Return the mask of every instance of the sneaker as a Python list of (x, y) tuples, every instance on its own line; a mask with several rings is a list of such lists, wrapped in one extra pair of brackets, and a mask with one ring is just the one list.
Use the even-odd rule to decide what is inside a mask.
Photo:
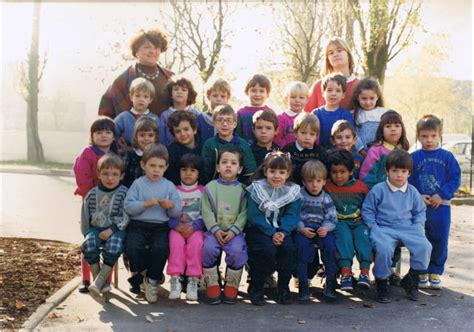
[(370, 287), (370, 278), (368, 274), (362, 273), (361, 273), (357, 282), (357, 287), (361, 288), (362, 289), (369, 289)]
[(420, 274), (419, 276), (419, 280), (418, 287), (421, 289), (426, 289), (430, 287), (430, 283), (429, 276), (428, 274)]
[(442, 283), (439, 274), (431, 273), (429, 276), (429, 280), (431, 285), (431, 289), (442, 289)]
[(198, 299), (198, 288), (199, 278), (192, 277), (188, 279), (187, 290), (186, 295), (186, 299), (192, 301), (197, 301)]
[(341, 277), (340, 289), (343, 290), (353, 290), (352, 277), (351, 275), (346, 275)]
[(143, 283), (145, 295), (146, 300), (150, 303), (156, 303), (158, 299), (158, 287), (156, 283), (152, 284), (149, 282), (148, 278), (144, 278)]
[(170, 278), (170, 288), (169, 299), (172, 300), (180, 299), (180, 297), (182, 289), (182, 285), (179, 276), (175, 276)]

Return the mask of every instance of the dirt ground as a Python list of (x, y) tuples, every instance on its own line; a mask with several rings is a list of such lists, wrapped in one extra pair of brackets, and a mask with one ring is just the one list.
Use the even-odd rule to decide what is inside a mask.
[(80, 273), (79, 254), (79, 246), (57, 241), (13, 238), (0, 238), (0, 295), (2, 303), (0, 309), (0, 330), (18, 329), (27, 318), (49, 297), (68, 282)]

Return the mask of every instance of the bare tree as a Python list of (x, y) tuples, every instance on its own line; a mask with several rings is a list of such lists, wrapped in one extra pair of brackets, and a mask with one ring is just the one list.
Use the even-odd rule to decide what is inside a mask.
[(21, 93), (27, 104), (27, 119), (26, 123), (27, 143), (27, 160), (31, 162), (44, 162), (44, 157), (43, 148), (40, 140), (38, 126), (38, 105), (39, 83), (41, 81), (47, 61), (45, 56), (40, 63), (39, 54), (39, 36), (40, 14), (41, 4), (40, 0), (35, 0), (34, 5), (32, 31), (32, 36), (30, 48), (27, 61), (20, 68), (20, 75)]
[(278, 19), (283, 45), (287, 60), (286, 64), (291, 70), (295, 79), (309, 83), (313, 82), (317, 78), (319, 74), (317, 66), (322, 54), (322, 50), (320, 41), (327, 32), (328, 26), (328, 22), (325, 11), (327, 5), (324, 1), (310, 0), (296, 1), (285, 0), (282, 4), (283, 14), (280, 20)]
[(363, 67), (365, 74), (378, 78), (382, 85), (384, 81), (387, 64), (409, 45), (417, 28), (420, 26), (420, 13), (421, 1), (417, 0), (410, 0), (408, 6), (405, 0), (374, 0), (369, 2), (368, 10), (364, 11), (359, 0), (349, 0), (354, 15), (359, 28), (363, 54), (364, 58)]
[[(227, 46), (224, 41), (230, 32), (227, 28), (226, 24), (230, 13), (230, 8), (228, 4), (222, 0), (207, 3), (204, 8), (197, 8), (197, 5), (192, 3), (172, 0), (174, 1), (170, 1), (173, 11), (169, 20), (171, 24), (167, 26), (172, 45), (173, 45), (171, 54), (166, 57), (167, 65), (178, 65), (178, 72), (183, 72), (190, 68), (194, 67), (198, 72), (203, 83), (207, 83), (209, 79), (213, 74), (220, 59), (222, 49)], [(209, 19), (212, 29), (208, 29)]]

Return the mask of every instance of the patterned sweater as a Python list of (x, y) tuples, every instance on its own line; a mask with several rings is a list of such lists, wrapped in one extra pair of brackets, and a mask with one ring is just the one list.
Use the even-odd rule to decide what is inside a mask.
[(382, 144), (378, 144), (371, 146), (364, 160), (360, 169), (359, 175), (359, 179), (363, 180), (369, 189), (371, 188), (376, 184), (385, 180), (386, 179), (385, 166), (385, 162), (387, 155), (396, 147), (386, 142)]
[(330, 180), (328, 180), (325, 186), (325, 190), (332, 198), (336, 208), (338, 221), (342, 221), (357, 222), (361, 221), (362, 213), (361, 215), (361, 210), (364, 199), (368, 193), (368, 189), (362, 181), (353, 178), (342, 186), (337, 186)]
[(330, 195), (323, 190), (321, 191), (319, 195), (311, 195), (303, 186), (300, 195), (301, 193), (301, 205), (300, 220), (298, 226), (298, 228), (308, 227), (314, 229), (316, 229), (322, 226), (327, 227), (328, 231), (331, 231), (335, 229), (337, 221), (337, 212), (333, 201)]
[(174, 218), (169, 220), (168, 224), (171, 229), (175, 229), (180, 223), (185, 224), (191, 224), (194, 230), (202, 230), (204, 226), (203, 221), (201, 214), (201, 203), (204, 187), (196, 183), (195, 185), (189, 186), (182, 184), (176, 187), (181, 200), (182, 209), (182, 213), (178, 219)]
[(226, 231), (230, 230), (237, 235), (243, 231), (247, 221), (247, 200), (243, 186), (239, 181), (225, 181), (220, 178), (209, 182), (205, 187), (204, 193), (201, 204), (202, 216), (206, 227), (208, 231), (214, 234), (218, 230)]
[(90, 228), (100, 228), (102, 229), (111, 228), (113, 232), (120, 230), (125, 230), (129, 222), (129, 218), (123, 208), (124, 201), (127, 193), (127, 189), (125, 186), (121, 185), (111, 190), (107, 189), (100, 184), (92, 189), (91, 189), (83, 201), (81, 215), (81, 231), (83, 235), (87, 234)]

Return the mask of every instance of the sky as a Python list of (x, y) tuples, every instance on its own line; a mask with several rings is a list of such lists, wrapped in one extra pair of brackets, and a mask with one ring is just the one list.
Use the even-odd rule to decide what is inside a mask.
[[(95, 114), (99, 98), (107, 86), (128, 65), (125, 60), (117, 66), (115, 71), (109, 70), (111, 61), (107, 54), (114, 54), (108, 47), (108, 41), (115, 40), (124, 45), (139, 28), (156, 26), (154, 22), (144, 20), (144, 12), (150, 17), (159, 19), (158, 9), (145, 3), (132, 3), (122, 2), (113, 4), (96, 2), (79, 3), (69, 2), (47, 2), (42, 4), (40, 52), (47, 55), (48, 61), (42, 87), (42, 93), (52, 98), (62, 93), (70, 94), (70, 98), (85, 100), (88, 110), (88, 114)], [(443, 46), (449, 57), (441, 66), (440, 71), (442, 75), (458, 80), (472, 80), (472, 6), (470, 0), (454, 0), (448, 1), (424, 0), (422, 19), (425, 32), (418, 32), (408, 50), (401, 53), (388, 67), (388, 74), (409, 57), (416, 55), (424, 41), (431, 39), (439, 33), (444, 33), (448, 36)], [(248, 78), (265, 67), (265, 60), (274, 42), (274, 24), (269, 8), (262, 7), (258, 9), (242, 9), (236, 19), (230, 23), (232, 32), (228, 43), (235, 46), (222, 52), (227, 72), (235, 77), (234, 90), (238, 98), (243, 98), (243, 86)], [(2, 87), (2, 97), (7, 97), (15, 91), (11, 75), (17, 63), (26, 58), (31, 36), (32, 3), (0, 2), (1, 21), (0, 25), (2, 41), (0, 47)], [(90, 84), (78, 84), (76, 77), (82, 82), (90, 79)], [(88, 70), (92, 63), (94, 69)]]

